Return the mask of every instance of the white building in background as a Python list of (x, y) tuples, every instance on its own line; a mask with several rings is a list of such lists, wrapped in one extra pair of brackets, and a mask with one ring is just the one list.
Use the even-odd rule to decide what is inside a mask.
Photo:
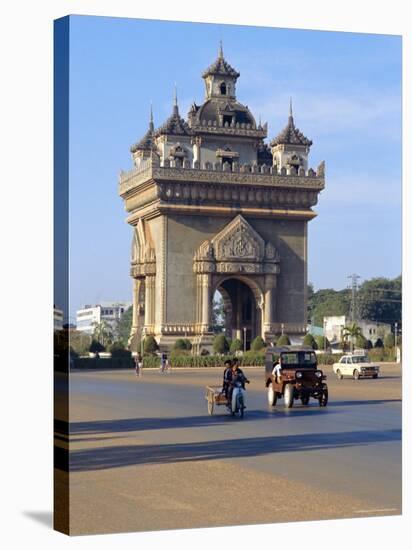
[[(351, 324), (351, 319), (347, 316), (328, 316), (324, 317), (324, 333), (331, 344), (340, 343), (342, 339), (342, 332), (345, 327)], [(374, 321), (366, 320), (359, 320), (355, 322), (361, 329), (363, 336), (374, 344), (378, 338), (384, 339), (387, 334), (391, 332), (391, 325)]]
[(102, 302), (101, 304), (93, 305), (86, 305), (81, 309), (76, 311), (76, 326), (77, 330), (89, 334), (93, 334), (96, 325), (104, 321), (106, 322), (114, 329), (126, 310), (132, 305), (132, 302)]
[(58, 308), (54, 305), (53, 316), (54, 314), (54, 331), (62, 330), (63, 328), (63, 321), (64, 315), (62, 310)]

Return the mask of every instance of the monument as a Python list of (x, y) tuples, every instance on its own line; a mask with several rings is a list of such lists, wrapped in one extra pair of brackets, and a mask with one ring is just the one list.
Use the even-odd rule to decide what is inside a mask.
[(286, 127), (267, 145), (268, 126), (256, 121), (249, 108), (237, 100), (236, 85), (240, 74), (225, 60), (221, 45), (216, 61), (204, 71), (205, 99), (201, 105), (192, 104), (186, 120), (180, 116), (176, 94), (172, 114), (163, 125), (155, 129), (151, 112), (149, 127), (143, 138), (130, 148), (134, 165), (132, 170), (120, 173), (119, 193), (124, 201), (128, 222), (133, 229), (130, 275), (133, 279), (133, 305), (132, 340), (140, 340), (141, 336), (154, 335), (161, 349), (170, 349), (178, 338), (189, 338), (196, 352), (211, 350), (214, 335), (211, 330), (212, 299), (218, 289), (224, 301), (226, 334), (232, 338), (246, 339), (247, 347), (258, 334), (266, 341), (273, 341), (278, 334), (285, 331), (294, 342), (299, 342), (306, 331), (307, 253), (307, 223), (317, 215), (311, 208), (317, 203), (319, 193), (324, 187), (324, 161), (315, 171), (307, 166), (311, 142), (295, 126), (291, 103)]

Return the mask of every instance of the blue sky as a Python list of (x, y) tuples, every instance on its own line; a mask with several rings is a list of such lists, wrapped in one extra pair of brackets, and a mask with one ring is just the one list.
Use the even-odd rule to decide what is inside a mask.
[(129, 147), (147, 130), (150, 100), (153, 104), (156, 127), (171, 114), (174, 82), (177, 83), (180, 112), (185, 116), (192, 101), (203, 102), (204, 88), (200, 73), (216, 59), (219, 40), (223, 40), (224, 56), (241, 74), (237, 87), (238, 99), (249, 106), (256, 117), (268, 122), (270, 139), (287, 123), (289, 99), (292, 95), (295, 123), (313, 142), (309, 164), (315, 168), (322, 159), (326, 161), (326, 187), (315, 209), (319, 216), (309, 224), (309, 279), (316, 288), (345, 288), (348, 283), (348, 275), (356, 271), (364, 279), (376, 276), (396, 277), (401, 271), (401, 39), (396, 36), (169, 22), (116, 18), (73, 16), (70, 27), (70, 317), (82, 305), (106, 300), (131, 299), (131, 280), (129, 276), (131, 229), (125, 222), (125, 212), (117, 190), (119, 170), (132, 168)]

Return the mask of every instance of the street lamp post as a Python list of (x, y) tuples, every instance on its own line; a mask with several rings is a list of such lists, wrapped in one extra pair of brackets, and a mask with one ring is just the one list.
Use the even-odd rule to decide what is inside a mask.
[(244, 338), (243, 336), (244, 344), (244, 352), (246, 352), (246, 334), (247, 328), (245, 327), (243, 327), (243, 332)]
[(395, 355), (395, 361), (397, 361), (397, 332), (398, 324), (396, 321), (394, 325), (395, 329), (394, 339)]

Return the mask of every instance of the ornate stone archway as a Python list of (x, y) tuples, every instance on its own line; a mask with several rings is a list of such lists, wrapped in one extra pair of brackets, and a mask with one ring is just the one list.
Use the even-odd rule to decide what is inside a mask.
[(205, 337), (199, 339), (199, 345), (207, 341), (207, 336), (210, 332), (212, 298), (215, 290), (227, 280), (234, 279), (244, 282), (252, 291), (256, 306), (256, 315), (257, 321), (253, 333), (257, 333), (256, 326), (259, 326), (260, 332), (263, 338), (273, 338), (273, 330), (276, 294), (276, 282), (277, 276), (280, 271), (280, 258), (274, 246), (269, 242), (265, 242), (262, 238), (245, 219), (242, 215), (238, 215), (222, 230), (211, 239), (203, 242), (195, 253), (193, 268), (197, 278), (196, 326), (199, 334)]

